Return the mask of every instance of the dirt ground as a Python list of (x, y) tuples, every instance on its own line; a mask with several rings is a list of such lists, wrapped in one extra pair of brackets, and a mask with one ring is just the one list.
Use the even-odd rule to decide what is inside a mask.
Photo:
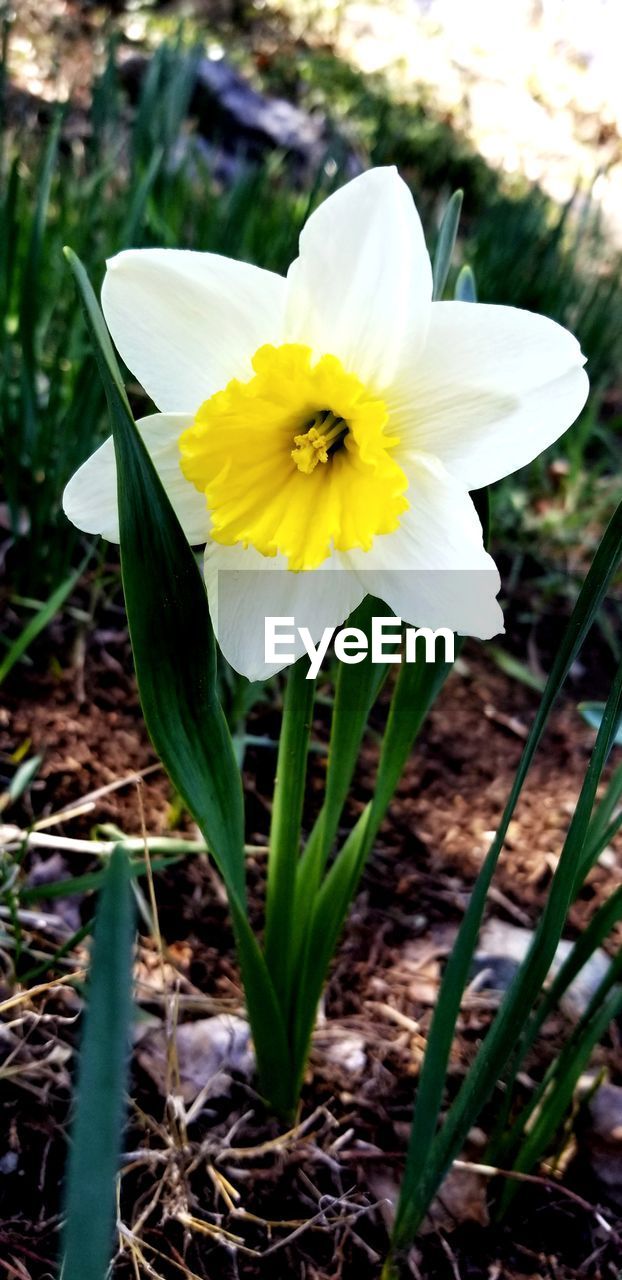
[[(206, 855), (193, 854), (156, 877), (156, 901), (166, 955), (160, 959), (150, 928), (141, 918), (135, 977), (141, 1015), (134, 1055), (121, 1207), (127, 1230), (115, 1275), (363, 1278), (378, 1277), (406, 1142), (416, 1080), (445, 956), (502, 809), (536, 703), (536, 694), (502, 674), (477, 645), (466, 650), (429, 718), (371, 858), (342, 940), (318, 1021), (299, 1125), (283, 1137), (253, 1091), (242, 1016), (243, 1005), (222, 889)], [(67, 839), (83, 839), (106, 823), (130, 835), (197, 835), (177, 806), (145, 736), (133, 681), (127, 636), (117, 600), (109, 600), (89, 632), (58, 622), (6, 688), (0, 721), (0, 766), (8, 778), (15, 752), (41, 753), (42, 765), (26, 797), (4, 819), (22, 826), (46, 818), (49, 846), (29, 851), (24, 866), (31, 886), (82, 874), (99, 864), (88, 852), (64, 847)], [(495, 1189), (472, 1170), (453, 1173), (412, 1258), (413, 1274), (423, 1278), (617, 1275), (620, 1252), (620, 1203), (595, 1181), (589, 1146), (578, 1125), (567, 1151), (564, 1187), (542, 1181), (523, 1190), (504, 1225), (491, 1218)], [(40, 1280), (53, 1273), (58, 1241), (59, 1199), (81, 999), (77, 988), (54, 986), (6, 1014), (0, 1162), (0, 1254), (6, 1274)], [(531, 926), (539, 917), (593, 740), (570, 695), (556, 712), (513, 821), (489, 905), (489, 915), (516, 926)], [(92, 894), (29, 901), (18, 973), (26, 974), (93, 915)], [(250, 746), (246, 756), (247, 831), (252, 912), (259, 927), (274, 750)], [(474, 984), (465, 997), (448, 1090), (454, 1092), (499, 1001), (497, 991)], [(619, 843), (591, 875), (569, 918), (569, 938), (620, 881)], [(374, 715), (345, 825), (351, 822), (372, 788), (383, 706)], [(569, 1025), (556, 1014), (529, 1066), (525, 1087), (538, 1076)], [(622, 1082), (622, 1047), (614, 1027), (608, 1043), (594, 1056), (614, 1086)], [(255, 707), (247, 732), (274, 739), (279, 727), (275, 702)], [(203, 1097), (212, 1070), (214, 1016), (228, 1029), (228, 1053)], [(320, 750), (312, 754), (307, 823), (322, 795), (324, 759)], [(49, 979), (81, 969), (87, 954), (79, 944), (45, 976)], [(469, 1139), (466, 1161), (481, 1161), (491, 1109)], [(178, 1082), (166, 1077), (167, 1044), (176, 1027)], [(327, 714), (321, 707), (312, 734), (319, 747), (327, 738)], [(611, 1231), (603, 1232), (598, 1204)]]

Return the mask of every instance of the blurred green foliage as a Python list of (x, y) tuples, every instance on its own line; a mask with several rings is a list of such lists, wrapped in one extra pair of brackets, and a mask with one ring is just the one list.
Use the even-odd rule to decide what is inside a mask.
[[(12, 582), (30, 596), (58, 584), (75, 558), (78, 536), (62, 514), (60, 502), (66, 480), (108, 431), (102, 393), (82, 318), (61, 250), (67, 243), (82, 255), (99, 284), (107, 257), (128, 246), (196, 247), (253, 261), (283, 271), (295, 253), (297, 238), (308, 209), (309, 193), (292, 189), (279, 156), (258, 167), (241, 167), (236, 181), (224, 190), (184, 124), (193, 81), (194, 53), (162, 45), (152, 60), (133, 112), (120, 91), (113, 46), (106, 68), (96, 83), (86, 137), (73, 138), (60, 109), (49, 127), (33, 134), (25, 130), (4, 131), (5, 168), (0, 194), (0, 428), (2, 440), (2, 481), (13, 544), (8, 553)], [(133, 386), (136, 408), (148, 412), (141, 389)]]
[[(13, 543), (8, 553), (11, 577), (18, 589), (31, 595), (56, 588), (76, 562), (78, 536), (59, 511), (65, 481), (107, 430), (101, 392), (60, 249), (69, 242), (99, 284), (106, 257), (130, 245), (184, 246), (216, 251), (283, 272), (296, 251), (297, 237), (308, 211), (344, 178), (332, 162), (304, 184), (283, 156), (273, 154), (253, 164), (239, 160), (229, 183), (216, 176), (212, 151), (197, 137), (188, 113), (198, 51), (180, 39), (160, 44), (141, 83), (137, 102), (131, 107), (119, 80), (117, 50), (111, 43), (107, 64), (96, 82), (87, 127), (76, 133), (69, 113), (33, 130), (0, 123), (0, 425), (3, 447), (2, 476)], [(326, 49), (285, 41), (282, 51), (255, 61), (232, 45), (234, 60), (269, 92), (285, 95), (310, 112), (322, 112), (362, 164), (395, 163), (413, 188), (432, 248), (442, 208), (456, 186), (465, 190), (461, 232), (446, 294), (451, 297), (461, 265), (474, 268), (479, 299), (538, 309), (574, 329), (588, 356), (594, 395), (580, 422), (529, 470), (498, 485), (495, 494), (495, 544), (564, 570), (573, 548), (588, 556), (613, 505), (622, 461), (619, 370), (622, 364), (622, 254), (610, 247), (598, 215), (581, 193), (561, 209), (533, 185), (506, 179), (490, 168), (467, 140), (419, 94), (410, 101), (394, 101), (382, 76), (365, 76)], [(148, 410), (139, 388), (130, 386), (136, 411)]]

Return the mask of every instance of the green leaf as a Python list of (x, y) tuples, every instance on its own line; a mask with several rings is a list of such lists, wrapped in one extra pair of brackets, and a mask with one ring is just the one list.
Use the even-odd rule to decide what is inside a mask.
[[(407, 1161), (393, 1236), (395, 1249), (405, 1248), (413, 1237), (434, 1194), (496, 1077), (490, 1068), (494, 1043), (497, 1075), (498, 1039), (490, 1043), (491, 1031), (484, 1046), (488, 1045), (486, 1068), (467, 1094), (462, 1094), (459, 1107), (454, 1104), (437, 1141), (432, 1145), (442, 1102), (448, 1062), (456, 1023), (476, 944), (488, 890), (522, 786), (558, 693), (589, 629), (619, 562), (622, 551), (622, 502), (603, 537), (583, 586), (556, 657), (533, 725), (522, 755), (507, 804), (494, 840), (476, 882), (455, 946), (447, 964), (431, 1029), (417, 1095)], [(508, 1054), (515, 1039), (516, 1023), (507, 1026), (511, 1038)], [(503, 1036), (507, 1031), (504, 1014)]]
[(580, 880), (579, 887), (583, 882), (588, 871), (594, 864), (602, 852), (614, 838), (622, 823), (622, 811), (619, 807), (622, 800), (622, 761), (611, 775), (604, 795), (595, 809), (591, 819), (579, 874)]
[(55, 590), (41, 607), (12, 644), (0, 665), (0, 685), (14, 666), (41, 632), (56, 616), (82, 576), (91, 554), (90, 552), (76, 572), (72, 573)]
[[(528, 1172), (548, 1149), (571, 1105), (579, 1078), (587, 1065), (592, 1052), (622, 1008), (622, 989), (616, 984), (622, 975), (622, 951), (618, 951), (596, 991), (583, 1017), (540, 1083), (519, 1119), (522, 1141), (512, 1167), (515, 1171)], [(502, 1214), (506, 1211), (517, 1190), (516, 1183), (505, 1186), (500, 1208)]]
[(477, 294), (474, 274), (472, 270), (468, 265), (464, 265), (459, 272), (456, 282), (454, 292), (454, 300), (464, 302), (477, 302)]
[(242, 788), (230, 736), (217, 696), (215, 644), (204, 585), (195, 559), (136, 427), (129, 406), (107, 330), (84, 268), (71, 250), (66, 250), (83, 302), (111, 415), (117, 466), (122, 575), (130, 634), (143, 713), (151, 739), (174, 784), (200, 825), (225, 881), (242, 904), (245, 899)]
[[(299, 1079), (302, 1075), (318, 1002), (328, 967), (355, 892), (378, 830), (394, 794), (408, 756), (430, 708), (451, 669), (451, 663), (439, 660), (433, 663), (421, 662), (402, 664), (394, 692), (382, 746), (373, 799), (355, 825), (325, 878), (314, 902), (298, 981), (296, 1006), (293, 1010), (293, 1048), (295, 1069)], [(460, 649), (461, 641), (456, 639), (456, 652)]]
[(66, 251), (82, 300), (110, 410), (117, 465), (122, 575), (135, 667), (143, 712), (150, 737), (176, 789), (201, 829), (226, 884), (262, 1088), (277, 1110), (289, 1115), (292, 1107), (289, 1053), (284, 1024), (267, 967), (247, 918), (243, 834), (244, 829), (242, 785), (229, 730), (217, 697), (215, 645), (205, 589), (197, 563), (134, 423), (104, 320), (84, 268), (70, 249)]
[[(578, 709), (586, 722), (593, 729), (598, 730), (601, 723), (605, 705), (603, 702), (589, 701), (578, 704)], [(622, 746), (622, 727), (618, 732), (613, 745)]]
[(38, 414), (38, 403), (36, 383), (37, 361), (37, 336), (40, 319), (38, 304), (40, 292), (42, 257), (52, 180), (57, 157), (63, 110), (57, 109), (49, 135), (40, 173), (21, 285), (19, 311), (19, 330), (21, 345), (23, 408), (24, 417), (23, 428), (24, 439), (30, 455), (36, 440), (36, 422)]
[[(70, 877), (20, 889), (20, 900), (25, 903), (81, 895), (100, 889), (106, 879), (106, 867), (74, 877)], [(151, 859), (150, 866), (152, 872), (156, 873), (169, 868), (181, 860), (182, 855)], [(147, 864), (141, 859), (129, 862), (129, 875), (134, 878), (147, 874)], [(130, 852), (124, 847), (123, 842), (119, 842), (119, 847), (123, 848), (125, 853)]]
[(516, 1055), (512, 1058), (512, 1069), (507, 1081), (503, 1112), (503, 1123), (495, 1134), (486, 1154), (486, 1162), (503, 1168), (507, 1167), (521, 1134), (537, 1100), (532, 1099), (510, 1130), (506, 1126), (511, 1111), (514, 1085), (522, 1065), (541, 1028), (553, 1010), (557, 1007), (568, 988), (612, 929), (622, 918), (622, 885), (609, 898), (604, 901), (579, 937), (529, 1020), (521, 1036)]
[(87, 1007), (79, 1062), (76, 1110), (74, 1118), (66, 1188), (66, 1218), (63, 1236), (63, 1280), (105, 1280), (112, 1254), (116, 1180), (123, 1132), (132, 998), (131, 993), (133, 929), (133, 913), (128, 860), (123, 852), (116, 849), (110, 860), (96, 918)]
[(121, 246), (133, 246), (138, 234), (148, 200), (163, 163), (165, 153), (163, 146), (158, 146), (152, 152), (146, 170), (141, 180), (137, 182), (134, 188), (125, 223), (120, 233), (119, 242)]
[[(10, 783), (6, 796), (7, 803), (13, 804), (25, 793), (38, 772), (43, 759), (42, 755), (34, 755), (22, 763), (16, 771)], [(0, 797), (0, 812), (4, 806)]]
[(300, 845), (300, 839), (309, 737), (313, 713), (315, 680), (307, 678), (309, 663), (306, 657), (298, 660), (287, 675), (273, 799), (268, 864), (264, 955), (277, 995), (284, 1006), (292, 977), (292, 965), (295, 942), (293, 910)]
[(546, 682), (544, 678), (536, 674), (523, 662), (507, 651), (496, 645), (488, 644), (487, 652), (499, 669), (511, 678), (532, 689), (537, 692), (542, 693)]
[(318, 892), (313, 904), (303, 951), (301, 957), (294, 1002), (292, 1007), (294, 1067), (298, 1088), (302, 1080), (318, 1005), (328, 968), (336, 948), (343, 925), (374, 838), (373, 816), (369, 804), (348, 837)]
[(440, 300), (444, 292), (449, 272), (458, 229), (463, 198), (463, 190), (457, 190), (451, 197), (444, 211), (438, 235), (433, 264), (433, 300)]
[[(298, 943), (298, 955), (304, 948), (309, 920), (329, 855), (336, 837), (340, 818), (348, 796), (369, 714), (388, 672), (388, 664), (372, 664), (369, 647), (362, 664), (339, 664), (335, 692), (324, 801), (298, 866), (294, 912), (294, 928)], [(367, 597), (352, 614), (346, 625), (361, 628), (369, 638), (371, 632), (371, 617), (388, 614), (387, 608), (373, 597)]]

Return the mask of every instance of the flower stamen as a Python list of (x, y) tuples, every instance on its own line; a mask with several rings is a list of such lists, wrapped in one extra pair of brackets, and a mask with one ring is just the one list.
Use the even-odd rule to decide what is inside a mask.
[(294, 437), (295, 448), (291, 452), (291, 456), (299, 470), (305, 474), (311, 474), (319, 463), (327, 463), (330, 454), (341, 446), (348, 431), (348, 426), (344, 419), (327, 409), (319, 411), (308, 423), (306, 432)]

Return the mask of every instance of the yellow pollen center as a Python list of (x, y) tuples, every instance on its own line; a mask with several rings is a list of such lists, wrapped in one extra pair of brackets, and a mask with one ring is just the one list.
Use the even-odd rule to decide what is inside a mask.
[(294, 437), (295, 447), (292, 451), (291, 456), (299, 470), (306, 474), (310, 474), (318, 463), (328, 463), (329, 453), (343, 441), (348, 428), (343, 419), (337, 417), (329, 410), (324, 410), (317, 414), (305, 433)]
[(251, 546), (265, 556), (284, 555), (291, 570), (316, 569), (333, 551), (370, 550), (375, 537), (393, 531), (408, 503), (404, 495), (408, 480), (391, 454), (399, 438), (386, 434), (389, 413), (383, 400), (373, 394), (331, 354), (314, 360), (310, 349), (300, 344), (260, 347), (252, 359), (253, 376), (245, 382), (235, 379), (200, 406), (192, 426), (182, 433), (179, 443), (183, 475), (205, 495), (211, 519), (211, 536), (221, 544)]

